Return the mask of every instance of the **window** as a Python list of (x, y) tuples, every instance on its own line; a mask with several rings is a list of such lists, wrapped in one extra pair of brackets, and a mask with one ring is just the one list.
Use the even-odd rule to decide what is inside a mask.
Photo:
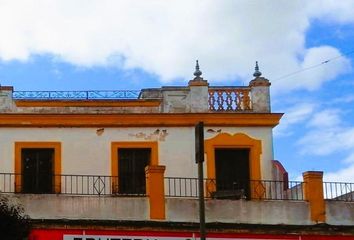
[(53, 176), (53, 171), (54, 149), (28, 149), (24, 148), (21, 150), (22, 162), (22, 193), (53, 193), (53, 185), (54, 181)]
[(127, 149), (122, 148), (118, 149), (119, 173), (118, 172), (119, 180), (119, 185), (118, 192), (121, 194), (146, 194), (145, 166), (149, 165), (150, 160), (151, 150), (142, 148), (140, 149), (131, 148), (131, 149), (127, 148)]
[(157, 142), (112, 142), (111, 146), (112, 172), (112, 193), (125, 194), (146, 194), (146, 186), (145, 167), (149, 165), (158, 165), (158, 146)]
[[(233, 135), (226, 133), (221, 133), (214, 137), (205, 140), (205, 152), (207, 156), (206, 165), (207, 163), (207, 178), (212, 180), (206, 182), (207, 194), (211, 194), (218, 191), (223, 183), (214, 184), (213, 179), (231, 182), (238, 181), (238, 178), (246, 178), (251, 180), (253, 182), (242, 187), (247, 198), (254, 198), (260, 195), (257, 189), (253, 185), (254, 181), (261, 180), (261, 163), (262, 143), (260, 140), (254, 139), (242, 133), (237, 133)], [(234, 169), (236, 168), (243, 169), (242, 173)], [(230, 160), (243, 159), (245, 160), (237, 160), (237, 162)], [(230, 159), (228, 160), (222, 160), (218, 162), (221, 159)], [(224, 171), (227, 173), (223, 176)], [(225, 166), (233, 166), (229, 168)], [(233, 174), (236, 176), (231, 176)], [(226, 172), (230, 171), (230, 173)]]
[(31, 193), (60, 193), (61, 189), (61, 142), (15, 142), (15, 188), (16, 192)]
[(250, 192), (249, 161), (249, 149), (217, 148), (215, 151), (216, 190), (220, 195), (225, 195), (222, 197), (237, 198), (250, 197)]

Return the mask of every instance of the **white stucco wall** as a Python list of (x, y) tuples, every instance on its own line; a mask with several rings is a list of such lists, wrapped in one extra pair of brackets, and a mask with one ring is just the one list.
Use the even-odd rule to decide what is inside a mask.
[[(206, 218), (206, 222), (240, 223), (257, 224), (278, 224), (301, 225), (308, 225), (312, 224), (310, 220), (309, 202), (301, 201), (261, 201), (231, 200), (208, 200), (205, 202)], [(170, 198), (166, 198), (166, 221), (187, 222), (199, 222), (199, 213), (198, 200), (194, 199)]]
[(326, 201), (326, 221), (328, 224), (335, 225), (348, 225), (353, 226), (354, 224), (354, 202), (334, 201)]
[[(46, 194), (6, 194), (12, 203), (22, 204), (26, 213), (33, 219), (81, 219), (104, 220), (150, 220), (149, 213), (149, 202), (147, 197), (133, 197), (93, 196), (77, 196)], [(237, 223), (260, 224), (312, 225), (310, 214), (309, 203), (305, 201), (270, 201), (222, 200), (209, 199), (205, 201), (206, 219), (207, 222)], [(179, 198), (166, 198), (165, 202), (166, 206), (166, 217), (165, 221), (182, 222), (199, 222), (199, 208), (197, 199)], [(326, 223), (332, 225), (343, 225), (352, 226), (354, 223), (354, 203), (349, 202), (331, 201), (326, 201)]]
[[(77, 196), (37, 194), (11, 194), (7, 196), (12, 202), (23, 205), (26, 214), (27, 214), (33, 219), (70, 219), (105, 220), (133, 220), (146, 221), (150, 220), (149, 215), (149, 204), (148, 199), (143, 197), (138, 198), (103, 196), (99, 197), (95, 196)], [(240, 223), (257, 224), (277, 224), (300, 225), (311, 225), (310, 217), (309, 204), (304, 201), (261, 201), (231, 200), (207, 200), (205, 205), (206, 209), (206, 222)], [(180, 222), (199, 222), (198, 199), (170, 198), (166, 198), (166, 217), (165, 221)]]
[[(165, 176), (190, 177), (197, 177), (197, 168), (194, 158), (194, 127), (157, 127), (155, 128), (105, 128), (101, 134), (97, 134), (97, 128), (0, 128), (0, 172), (14, 172), (14, 143), (17, 141), (38, 141), (42, 142), (49, 141), (61, 142), (62, 148), (61, 156), (62, 160), (62, 174), (68, 174), (111, 175), (111, 142), (122, 141), (158, 141), (159, 154), (158, 155), (160, 165), (165, 165), (166, 169)], [(244, 127), (240, 128), (232, 127), (205, 127), (205, 139), (215, 137), (218, 133), (210, 133), (206, 130), (211, 129), (232, 134), (239, 133), (244, 133), (251, 137), (262, 141), (262, 154), (261, 159), (262, 175), (263, 179), (271, 179), (271, 160), (273, 159), (272, 146), (272, 133), (271, 128), (261, 127)], [(166, 130), (164, 135), (162, 130)]]
[(58, 195), (36, 194), (17, 194), (15, 195), (8, 195), (12, 202), (22, 205), (26, 214), (30, 216), (31, 219), (61, 219), (102, 220), (132, 220), (145, 221), (150, 219), (149, 212), (149, 203), (147, 198), (141, 197), (137, 198), (104, 196), (99, 197), (95, 196), (76, 196)]

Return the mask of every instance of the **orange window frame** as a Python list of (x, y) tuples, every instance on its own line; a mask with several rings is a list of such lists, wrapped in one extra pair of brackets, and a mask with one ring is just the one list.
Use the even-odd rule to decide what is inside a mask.
[(61, 143), (59, 142), (15, 142), (15, 192), (21, 192), (22, 190), (22, 149), (29, 148), (47, 148), (54, 149), (54, 176), (55, 174), (54, 181), (54, 192), (58, 194), (59, 193), (61, 192)]
[[(250, 168), (250, 180), (261, 180), (261, 163), (262, 145), (261, 140), (254, 139), (245, 134), (241, 133), (237, 133), (233, 135), (226, 133), (222, 133), (210, 139), (204, 140), (205, 147), (205, 151), (207, 159), (206, 161), (207, 171), (207, 179), (216, 179), (215, 158), (215, 149), (220, 148), (241, 148), (250, 150), (249, 162)], [(211, 182), (207, 182), (206, 189), (207, 187), (207, 192), (212, 192), (216, 190), (216, 187), (212, 180)], [(254, 195), (253, 189), (251, 195)]]
[(118, 190), (118, 186), (119, 161), (118, 150), (121, 148), (144, 148), (151, 149), (151, 156), (149, 166), (157, 166), (158, 164), (158, 142), (156, 141), (145, 141), (147, 142), (139, 141), (134, 142), (112, 142), (111, 145), (111, 165), (112, 187), (112, 192), (117, 194)]

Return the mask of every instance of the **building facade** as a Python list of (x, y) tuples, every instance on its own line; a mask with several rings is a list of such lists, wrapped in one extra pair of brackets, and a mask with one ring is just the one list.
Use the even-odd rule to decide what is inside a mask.
[[(195, 76), (186, 87), (166, 87), (136, 91), (19, 92), (8, 86), (0, 86), (0, 191), (10, 197), (14, 202), (21, 203), (33, 222), (33, 229), (30, 238), (34, 240), (51, 239), (192, 239), (198, 237), (198, 202), (197, 165), (195, 161), (195, 125), (199, 122), (204, 122), (205, 175), (204, 183), (208, 239), (354, 239), (354, 200), (351, 193), (354, 189), (353, 184), (330, 183), (324, 187), (321, 172), (305, 172), (303, 182), (288, 181), (286, 172), (279, 162), (274, 160), (273, 152), (272, 129), (278, 124), (283, 114), (271, 112), (269, 91), (270, 83), (257, 69), (248, 86), (242, 87), (229, 86), (217, 87), (210, 86), (202, 77), (197, 64)], [(332, 192), (332, 186), (340, 188), (341, 192)], [(334, 195), (329, 198), (329, 188)]]

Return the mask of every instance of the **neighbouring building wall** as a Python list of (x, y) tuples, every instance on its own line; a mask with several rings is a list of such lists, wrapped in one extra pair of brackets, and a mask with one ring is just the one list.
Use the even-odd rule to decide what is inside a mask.
[[(0, 128), (0, 172), (14, 172), (14, 148), (15, 142), (61, 142), (61, 174), (111, 175), (111, 142), (158, 141), (158, 164), (166, 166), (165, 176), (186, 177), (197, 177), (197, 167), (195, 163), (194, 127), (150, 127), (148, 128), (6, 128)], [(262, 142), (261, 167), (263, 179), (272, 179), (271, 162), (273, 158), (272, 151), (271, 128), (263, 127), (209, 127), (205, 126), (205, 139), (209, 139), (217, 136), (220, 132), (229, 134), (242, 133), (247, 135)]]

